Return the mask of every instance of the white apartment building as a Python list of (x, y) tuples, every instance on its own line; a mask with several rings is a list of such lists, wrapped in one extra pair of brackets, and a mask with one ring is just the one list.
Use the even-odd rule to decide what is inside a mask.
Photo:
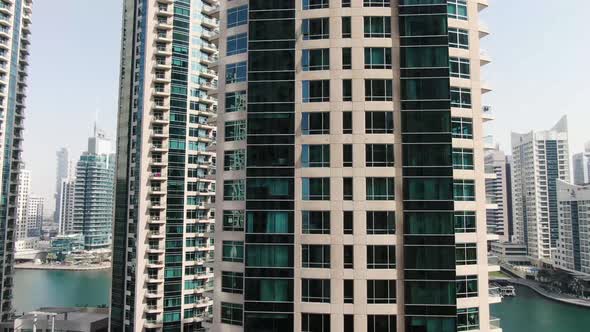
[(554, 259), (555, 267), (565, 270), (575, 272), (580, 272), (590, 276), (590, 185), (579, 186), (568, 183), (564, 181), (558, 180), (557, 185), (558, 194), (557, 195), (559, 210), (559, 238), (557, 242), (557, 247), (554, 253)]
[(60, 191), (59, 195), (56, 195), (56, 198), (59, 199), (58, 204), (59, 208), (56, 212), (56, 216), (58, 223), (58, 233), (61, 235), (74, 233), (74, 228), (73, 224), (74, 220), (74, 210), (75, 188), (75, 177), (73, 178), (65, 178), (61, 180), (59, 187)]
[(483, 122), (491, 118), (482, 109), (482, 94), (491, 89), (482, 81), (480, 66), (491, 61), (480, 53), (480, 40), (490, 32), (479, 24), (480, 11), (487, 7), (487, 1), (298, 0), (294, 1), (220, 0), (221, 34), (214, 39), (220, 49), (218, 102), (217, 175), (213, 332), (367, 332), (502, 331), (489, 314), (488, 271), (500, 269), (488, 267), (484, 159)]
[(573, 170), (574, 184), (578, 185), (582, 185), (590, 183), (590, 142), (585, 144), (585, 151), (580, 153), (574, 154), (572, 158), (573, 162)]
[(64, 179), (68, 179), (70, 175), (70, 171), (71, 163), (69, 155), (69, 151), (67, 148), (63, 147), (56, 152), (56, 187), (54, 196), (55, 200), (54, 222), (60, 225), (62, 224), (61, 218), (63, 214), (61, 210), (63, 207), (63, 200), (61, 195), (63, 194), (64, 190), (62, 187)]
[(490, 204), (486, 212), (486, 218), (489, 233), (498, 235), (501, 242), (508, 242), (511, 238), (510, 229), (512, 222), (512, 213), (511, 209), (512, 201), (511, 193), (512, 189), (510, 185), (511, 177), (511, 169), (508, 161), (503, 151), (497, 148), (487, 153), (485, 159), (486, 174), (491, 174), (486, 179), (486, 195)]
[(524, 134), (512, 133), (513, 181), (512, 185), (515, 237), (518, 242), (527, 245), (528, 254), (534, 261), (550, 263), (552, 249), (556, 248), (559, 235), (558, 227), (559, 217), (557, 194), (557, 180), (570, 181), (570, 173), (567, 119), (564, 115), (554, 127), (546, 131), (534, 131)]
[(218, 30), (218, 20), (213, 16), (215, 0), (124, 0), (121, 73), (118, 120), (116, 195), (113, 243), (113, 276), (110, 325), (111, 331), (172, 331), (177, 332), (202, 331), (204, 321), (210, 318), (212, 300), (207, 291), (211, 289), (212, 269), (205, 264), (212, 259), (213, 239), (209, 236), (214, 227), (215, 165), (214, 141), (217, 101), (208, 94), (217, 86), (217, 73), (208, 67), (216, 60), (217, 47), (210, 42)]
[(36, 196), (30, 196), (27, 205), (26, 221), (26, 225), (27, 237), (36, 237), (40, 236), (43, 222), (44, 214), (44, 198)]
[(19, 173), (17, 182), (18, 182), (17, 190), (16, 203), (16, 221), (15, 240), (20, 240), (28, 237), (27, 231), (28, 213), (28, 205), (30, 196), (31, 184), (31, 172), (23, 168), (21, 168)]

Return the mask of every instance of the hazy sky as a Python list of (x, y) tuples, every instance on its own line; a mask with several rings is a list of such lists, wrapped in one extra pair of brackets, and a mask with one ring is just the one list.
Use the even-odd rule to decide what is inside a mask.
[[(53, 197), (55, 178), (56, 150), (63, 146), (70, 148), (72, 157), (76, 159), (85, 148), (97, 112), (99, 125), (112, 137), (115, 132), (122, 0), (41, 0), (34, 3), (33, 28), (24, 151), (24, 158), (32, 174), (33, 192), (47, 198), (48, 212), (53, 210)], [(510, 131), (528, 131), (532, 129), (548, 129), (564, 114), (569, 115), (571, 151), (580, 151), (585, 140), (590, 140), (590, 82), (590, 35), (588, 31), (587, 14), (590, 10), (590, 0), (490, 0), (491, 7), (483, 12), (482, 20), (493, 33), (484, 39), (482, 48), (493, 57), (493, 62), (485, 67), (484, 77), (495, 90), (484, 97), (485, 103), (493, 106), (497, 120), (485, 127), (507, 150), (510, 145)]]

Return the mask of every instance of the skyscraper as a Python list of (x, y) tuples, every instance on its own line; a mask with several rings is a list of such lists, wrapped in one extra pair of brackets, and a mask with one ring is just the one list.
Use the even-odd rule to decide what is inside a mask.
[(24, 115), (26, 92), (26, 82), (30, 44), (32, 0), (19, 0), (15, 1), (4, 1), (0, 14), (2, 21), (0, 33), (4, 41), (3, 46), (0, 50), (0, 75), (2, 79), (0, 97), (2, 119), (0, 126), (3, 141), (0, 148), (0, 155), (2, 166), (2, 174), (0, 180), (3, 199), (0, 204), (0, 233), (2, 237), (0, 244), (0, 265), (4, 268), (0, 272), (0, 293), (2, 297), (0, 301), (0, 312), (3, 321), (8, 319), (12, 309), (12, 300), (14, 249), (16, 218), (16, 207), (17, 183), (21, 157), (24, 122)]
[(554, 127), (546, 131), (531, 132), (524, 134), (512, 133), (512, 157), (513, 187), (514, 229), (516, 240), (527, 246), (528, 254), (533, 260), (538, 262), (542, 261), (549, 262), (551, 258), (551, 250), (556, 247), (559, 234), (558, 223), (557, 180), (570, 181), (567, 119), (564, 115)]
[(36, 196), (30, 196), (28, 201), (27, 208), (26, 229), (27, 237), (39, 237), (41, 234), (43, 220), (44, 214), (44, 198)]
[(199, 331), (208, 315), (212, 302), (205, 294), (213, 276), (211, 268), (204, 265), (213, 249), (208, 233), (212, 229), (214, 212), (211, 205), (215, 192), (214, 170), (215, 152), (209, 151), (215, 136), (216, 101), (207, 94), (216, 86), (217, 74), (207, 67), (215, 60), (216, 48), (210, 41), (216, 32), (217, 20), (210, 15), (216, 2), (211, 0), (161, 0), (153, 1), (125, 0), (124, 5), (120, 95), (119, 103), (116, 190), (116, 207), (113, 246), (113, 277), (111, 303), (111, 331)]
[(88, 149), (81, 156), (76, 166), (76, 175), (74, 189), (73, 225), (72, 232), (84, 235), (85, 248), (88, 250), (105, 249), (111, 245), (112, 227), (114, 212), (114, 191), (115, 157), (112, 150), (110, 140), (108, 140), (103, 132), (95, 128), (93, 136), (88, 139)]
[(488, 153), (485, 157), (486, 172), (492, 176), (486, 179), (486, 195), (493, 205), (492, 209), (488, 208), (486, 212), (486, 218), (489, 233), (495, 234), (500, 236), (500, 241), (507, 242), (511, 240), (510, 226), (512, 223), (511, 207), (512, 201), (511, 202), (510, 172), (509, 164), (504, 152), (497, 148)]
[(574, 272), (581, 272), (590, 277), (590, 262), (587, 257), (590, 257), (590, 248), (588, 240), (590, 237), (590, 185), (581, 186), (573, 185), (564, 181), (557, 180), (557, 194), (559, 214), (559, 237), (554, 255), (555, 266), (561, 269)]
[(27, 206), (29, 202), (31, 186), (31, 175), (30, 171), (26, 170), (22, 164), (21, 168), (18, 174), (17, 186), (16, 207), (16, 215), (15, 240), (25, 239), (28, 236), (27, 231), (27, 223), (28, 219), (27, 216), (28, 210)]
[(221, 26), (219, 73), (218, 164), (218, 189), (216, 201), (214, 331), (364, 331), (500, 331), (496, 323), (490, 323), (485, 198), (483, 121), (488, 119), (482, 110), (481, 94), (490, 89), (480, 79), (480, 65), (490, 61), (479, 53), (479, 39), (489, 33), (478, 22), (479, 11), (486, 7), (487, 1), (391, 1), (387, 0), (315, 1), (220, 1)]
[(582, 185), (590, 183), (590, 142), (585, 144), (585, 151), (581, 153), (573, 154), (573, 168), (574, 184), (578, 185)]
[(60, 186), (59, 203), (58, 226), (58, 231), (60, 235), (69, 234), (73, 233), (74, 208), (75, 188), (75, 178), (68, 177), (61, 180)]
[(62, 148), (56, 152), (57, 165), (56, 170), (56, 188), (54, 196), (55, 202), (54, 222), (60, 224), (64, 223), (61, 220), (63, 214), (61, 209), (63, 208), (63, 201), (61, 196), (64, 192), (64, 188), (60, 187), (64, 184), (63, 180), (69, 178), (70, 174), (70, 163), (69, 150), (66, 148)]

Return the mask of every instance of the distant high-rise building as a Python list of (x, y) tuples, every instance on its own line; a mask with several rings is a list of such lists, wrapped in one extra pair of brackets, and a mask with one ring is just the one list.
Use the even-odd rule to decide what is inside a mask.
[(60, 235), (69, 234), (73, 233), (74, 208), (75, 188), (75, 178), (64, 178), (61, 182), (59, 187), (61, 191), (58, 196), (59, 198), (59, 215), (57, 216), (58, 224), (58, 231)]
[(63, 180), (69, 178), (70, 174), (70, 170), (71, 164), (69, 154), (69, 150), (66, 148), (62, 148), (56, 152), (57, 161), (56, 174), (56, 187), (54, 196), (55, 200), (55, 204), (54, 219), (55, 223), (61, 224), (62, 208), (62, 199), (63, 187), (62, 189)]
[(580, 186), (570, 184), (564, 181), (557, 180), (559, 215), (559, 237), (554, 255), (555, 266), (565, 270), (584, 273), (590, 277), (590, 189), (590, 185)]
[(516, 240), (526, 245), (529, 256), (534, 260), (549, 262), (551, 258), (551, 250), (556, 247), (559, 236), (558, 221), (557, 180), (570, 181), (567, 119), (565, 115), (552, 129), (545, 131), (532, 132), (524, 134), (512, 133), (513, 178), (512, 188), (514, 215), (514, 228)]
[(222, 25), (218, 42), (220, 46), (218, 104), (216, 225), (215, 232), (215, 281), (213, 327), (214, 332), (375, 331), (421, 332), (446, 331), (501, 331), (490, 323), (487, 246), (483, 122), (491, 119), (489, 109), (482, 108), (482, 94), (490, 89), (482, 83), (480, 66), (490, 61), (479, 53), (480, 38), (488, 33), (479, 26), (479, 11), (486, 7), (487, 1), (429, 1), (421, 0), (319, 1), (222, 0), (218, 11)]
[(0, 181), (1, 188), (0, 213), (0, 264), (0, 305), (1, 321), (7, 320), (13, 311), (12, 300), (14, 252), (16, 231), (16, 199), (21, 157), (24, 125), (28, 62), (30, 47), (32, 0), (20, 0), (16, 1), (2, 1), (1, 14), (2, 15), (0, 32), (2, 40), (0, 51), (0, 73), (2, 89), (0, 89), (0, 131), (1, 135), (0, 154), (0, 162), (2, 166)]
[(486, 195), (493, 205), (494, 208), (488, 208), (486, 214), (487, 225), (489, 233), (495, 234), (500, 236), (500, 241), (505, 242), (510, 241), (511, 237), (510, 228), (512, 216), (510, 212), (511, 199), (510, 174), (510, 170), (507, 159), (503, 151), (497, 148), (488, 153), (485, 158), (486, 173), (493, 174), (492, 178), (486, 178)]
[(31, 174), (29, 170), (24, 169), (24, 165), (21, 165), (20, 171), (18, 175), (17, 186), (16, 207), (16, 211), (15, 240), (20, 240), (28, 237), (27, 227), (28, 219), (28, 205), (30, 196), (31, 184)]
[(88, 139), (88, 150), (82, 154), (76, 166), (76, 172), (74, 194), (73, 227), (71, 232), (83, 234), (85, 243), (85, 249), (90, 250), (108, 248), (111, 243), (113, 215), (114, 211), (114, 192), (115, 158), (110, 142), (103, 133), (95, 128), (93, 136)]
[(28, 201), (27, 208), (27, 221), (26, 225), (27, 233), (27, 237), (40, 237), (42, 228), (44, 213), (44, 198), (42, 197), (30, 196)]
[(581, 153), (573, 154), (573, 170), (574, 184), (578, 185), (582, 185), (590, 183), (590, 142), (585, 144), (585, 151)]
[[(217, 0), (156, 0), (152, 1), (124, 0), (121, 74), (118, 118), (116, 207), (113, 246), (113, 277), (111, 303), (111, 331), (202, 331), (202, 323), (210, 312), (212, 301), (205, 293), (211, 286), (212, 268), (203, 264), (211, 257), (213, 242), (208, 233), (213, 229), (214, 215), (212, 203), (215, 193), (214, 166), (215, 152), (211, 150), (215, 132), (216, 100), (208, 93), (217, 86), (217, 73), (207, 67), (216, 61), (217, 47), (209, 41), (217, 34), (218, 20), (210, 15), (216, 8)], [(244, 39), (236, 43), (242, 47)]]

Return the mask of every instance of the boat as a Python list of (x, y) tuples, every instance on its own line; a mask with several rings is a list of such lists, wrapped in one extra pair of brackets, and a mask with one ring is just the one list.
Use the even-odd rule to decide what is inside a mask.
[(503, 286), (499, 288), (503, 297), (509, 296), (508, 297), (516, 296), (515, 286)]

